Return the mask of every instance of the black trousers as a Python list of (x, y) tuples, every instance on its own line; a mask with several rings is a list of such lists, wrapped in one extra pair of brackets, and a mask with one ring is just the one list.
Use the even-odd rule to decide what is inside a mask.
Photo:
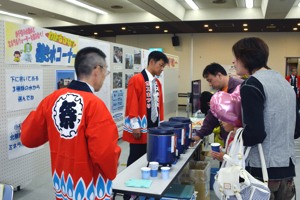
[[(130, 144), (129, 149), (129, 156), (127, 162), (127, 167), (133, 163), (141, 157), (147, 152), (147, 144)], [(132, 196), (128, 194), (124, 194), (123, 199), (125, 200), (129, 200), (131, 197)]]
[(129, 156), (127, 162), (127, 167), (133, 163), (141, 157), (147, 152), (147, 144), (130, 144), (129, 152)]

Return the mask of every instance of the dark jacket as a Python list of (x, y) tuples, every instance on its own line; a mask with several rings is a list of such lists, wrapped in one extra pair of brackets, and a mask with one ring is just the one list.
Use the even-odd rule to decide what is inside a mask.
[[(204, 120), (200, 130), (198, 131), (196, 131), (197, 136), (201, 137), (202, 138), (211, 134), (214, 128), (220, 124), (218, 119), (215, 117), (213, 115), (209, 109), (207, 116), (206, 114), (205, 120)], [(230, 77), (229, 78), (228, 89), (228, 93), (232, 93), (238, 85), (240, 85), (243, 81), (242, 79), (238, 79)], [(227, 135), (228, 135), (224, 129), (222, 127), (221, 129), (221, 136), (224, 142), (226, 142)]]

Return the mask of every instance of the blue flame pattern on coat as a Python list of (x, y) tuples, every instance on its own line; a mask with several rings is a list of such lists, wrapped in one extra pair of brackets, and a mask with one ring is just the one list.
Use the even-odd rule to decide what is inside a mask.
[[(146, 116), (144, 115), (142, 119), (138, 116), (137, 119), (138, 117), (138, 122), (141, 128), (141, 132), (143, 133), (147, 133), (148, 132), (147, 127), (148, 125)], [(131, 133), (132, 133), (132, 129), (129, 116), (126, 116), (125, 119), (124, 123), (123, 130), (125, 130)]]
[(53, 179), (53, 184), (55, 192), (56, 197), (60, 199), (67, 200), (72, 200), (70, 199), (78, 200), (82, 200), (87, 199), (85, 200), (106, 199), (110, 199), (112, 194), (112, 181), (108, 179), (106, 183), (103, 178), (99, 175), (95, 186), (94, 184), (94, 180), (92, 179), (88, 185), (85, 185), (85, 184), (82, 178), (79, 179), (77, 183), (74, 183), (72, 178), (70, 174), (69, 174), (67, 179), (65, 182), (64, 177), (64, 173), (63, 171), (60, 177), (54, 170)]

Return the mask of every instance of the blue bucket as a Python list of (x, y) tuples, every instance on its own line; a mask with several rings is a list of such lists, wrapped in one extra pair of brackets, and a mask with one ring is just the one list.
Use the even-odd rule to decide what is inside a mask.
[(185, 152), (185, 124), (179, 122), (171, 121), (165, 121), (161, 123), (160, 122), (160, 127), (170, 127), (174, 128), (174, 132), (176, 135), (177, 141), (176, 148), (178, 151), (178, 155), (175, 155), (178, 157)]
[(185, 124), (186, 132), (186, 138), (185, 143), (186, 141), (185, 146), (187, 150), (188, 148), (189, 147), (192, 140), (192, 123), (190, 119), (185, 117), (172, 117), (168, 119), (170, 120), (168, 121), (173, 121), (180, 122), (184, 124)]

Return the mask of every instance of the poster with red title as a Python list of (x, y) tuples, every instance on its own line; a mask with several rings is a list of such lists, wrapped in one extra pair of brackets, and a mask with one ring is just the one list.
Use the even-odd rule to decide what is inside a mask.
[(56, 65), (73, 66), (75, 56), (78, 50), (78, 36), (61, 32), (37, 27), (33, 27), (25, 25), (17, 24), (9, 22), (5, 22), (5, 64), (28, 64), (51, 65)]

